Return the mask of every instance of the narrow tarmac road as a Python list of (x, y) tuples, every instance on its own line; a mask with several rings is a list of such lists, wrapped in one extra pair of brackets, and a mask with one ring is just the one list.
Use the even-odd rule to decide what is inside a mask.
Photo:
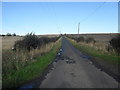
[(72, 46), (72, 45), (64, 36), (62, 39), (62, 54), (58, 57), (55, 60), (50, 68), (49, 73), (48, 71), (46, 75), (43, 75), (42, 80), (41, 78), (34, 81), (20, 88), (20, 90), (23, 88), (118, 88), (118, 82), (113, 78), (106, 73), (102, 71), (93, 65), (91, 61), (88, 57), (82, 54), (82, 53)]
[(75, 48), (71, 45), (69, 41), (64, 37), (62, 39), (62, 54), (60, 58), (56, 59), (57, 62), (53, 62), (53, 66), (54, 66), (50, 72), (44, 77), (47, 78), (43, 80), (39, 87), (40, 88), (118, 88), (118, 82), (110, 76), (104, 72), (94, 66), (90, 60), (86, 57), (84, 56), (83, 58), (82, 53), (81, 53)]

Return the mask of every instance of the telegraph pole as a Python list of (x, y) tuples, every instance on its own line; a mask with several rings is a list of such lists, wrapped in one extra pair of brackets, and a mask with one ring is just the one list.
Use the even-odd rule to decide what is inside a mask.
[(79, 33), (80, 25), (80, 21), (78, 24), (78, 35)]

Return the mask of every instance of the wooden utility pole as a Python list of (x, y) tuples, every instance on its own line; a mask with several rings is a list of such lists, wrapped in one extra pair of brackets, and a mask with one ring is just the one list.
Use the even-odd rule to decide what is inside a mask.
[(78, 24), (78, 33), (79, 35), (80, 25), (80, 21)]

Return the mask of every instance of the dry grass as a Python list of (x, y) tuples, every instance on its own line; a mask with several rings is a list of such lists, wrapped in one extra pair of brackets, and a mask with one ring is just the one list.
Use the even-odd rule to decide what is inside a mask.
[(76, 34), (68, 34), (68, 36), (72, 37), (70, 36), (77, 37), (84, 37), (85, 39), (89, 37), (92, 37), (97, 41), (107, 42), (117, 35), (119, 34), (115, 33), (108, 33), (104, 34), (106, 33), (101, 34), (97, 33), (99, 34), (95, 33), (97, 34), (78, 34), (80, 35)]
[(15, 41), (23, 39), (23, 37), (17, 36), (4, 36), (6, 37), (0, 37), (1, 38), (2, 38), (2, 43), (1, 41), (2, 45), (2, 49), (11, 49), (13, 46), (15, 42)]
[(61, 39), (57, 40), (55, 43), (51, 42), (53, 43), (49, 43), (40, 47), (39, 49), (37, 48), (38, 49), (34, 49), (30, 51), (30, 55), (31, 59), (33, 59), (38, 56), (40, 56), (45, 53), (49, 52), (53, 47), (54, 46), (58, 44), (59, 43)]
[(34, 59), (35, 57), (40, 56), (45, 53), (49, 52), (53, 47), (53, 46), (57, 45), (60, 41), (62, 39), (57, 40), (54, 44), (53, 42), (51, 43), (46, 44), (42, 46), (38, 49), (39, 48), (31, 50), (30, 52), (30, 56), (31, 58), (29, 59)]
[[(86, 39), (90, 37), (93, 37), (96, 42), (94, 43), (90, 43), (80, 42), (77, 44), (81, 45), (84, 45), (92, 47), (99, 51), (101, 51), (103, 53), (110, 54), (114, 54), (115, 56), (116, 53), (112, 47), (110, 46), (109, 42), (112, 38), (117, 36), (119, 34), (117, 33), (105, 33), (107, 34), (104, 33), (102, 34), (78, 34), (80, 35), (74, 34), (73, 35), (71, 34), (70, 36), (76, 37), (80, 36), (85, 38)], [(77, 41), (72, 40), (75, 42)], [(108, 50), (109, 47), (109, 52)]]
[(93, 42), (89, 43), (83, 42), (76, 42), (75, 40), (71, 39), (70, 38), (71, 41), (77, 43), (79, 45), (83, 45), (87, 46), (92, 47), (98, 51), (103, 52), (101, 53), (112, 54), (116, 54), (116, 53), (112, 47), (110, 51), (109, 51), (106, 49), (110, 46), (108, 41), (105, 41), (99, 40), (94, 43)]
[(40, 56), (45, 53), (49, 52), (53, 47), (54, 43), (50, 43), (42, 46), (38, 49), (39, 48), (35, 49), (34, 49), (30, 51), (30, 59), (34, 59), (38, 56)]
[(12, 37), (14, 36), (7, 36), (3, 37), (0, 38), (2, 38), (1, 43), (2, 41), (2, 51), (3, 51), (1, 55), (4, 57), (2, 58), (4, 61), (8, 61), (8, 59), (11, 63), (13, 60), (18, 62), (19, 61), (23, 61), (24, 62), (29, 61), (33, 61), (37, 58), (36, 57), (43, 55), (45, 53), (49, 52), (57, 42), (59, 42), (60, 39), (54, 43), (53, 42), (51, 43), (46, 44), (42, 46), (39, 48), (31, 50), (30, 52), (24, 51), (20, 50), (22, 51), (15, 51), (15, 52), (10, 49), (13, 47), (13, 46), (15, 42), (15, 41), (23, 39), (23, 37), (17, 36)]
[(58, 43), (60, 43), (59, 39), (58, 41), (57, 41), (54, 43), (49, 43), (45, 45), (38, 49), (39, 48), (31, 50), (30, 52), (26, 51), (21, 51), (23, 50), (19, 51), (13, 51), (9, 49), (4, 49), (2, 53), (2, 60), (3, 60), (2, 64), (4, 69), (2, 70), (3, 74), (4, 74), (6, 75), (11, 73), (11, 70), (16, 71), (18, 71), (22, 68), (26, 68), (24, 67), (29, 66), (29, 64), (33, 63), (38, 61), (38, 57), (41, 57), (50, 52), (55, 45), (56, 47)]
[(50, 51), (53, 47), (55, 44), (54, 43), (50, 43), (48, 44), (47, 44), (43, 46), (39, 49), (34, 49), (29, 52), (27, 51), (15, 51), (4, 49), (2, 53), (3, 60), (2, 64), (3, 63), (4, 70), (3, 71), (4, 73), (8, 72), (9, 74), (8, 70), (12, 68), (14, 70), (18, 70), (22, 67), (24, 67), (30, 63), (35, 62), (39, 56), (41, 56), (46, 53)]

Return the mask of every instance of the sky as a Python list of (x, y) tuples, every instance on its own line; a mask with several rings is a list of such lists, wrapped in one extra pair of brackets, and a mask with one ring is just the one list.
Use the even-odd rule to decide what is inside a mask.
[(118, 31), (118, 3), (116, 2), (3, 2), (2, 5), (2, 32), (0, 32), (0, 33), (4, 34), (9, 33), (15, 33), (20, 35), (24, 35), (28, 33), (33, 32), (38, 35), (39, 34), (61, 34), (59, 33), (66, 34), (64, 33), (71, 34), (77, 34), (78, 32), (78, 24), (80, 21), (80, 29), (79, 33), (117, 33)]

